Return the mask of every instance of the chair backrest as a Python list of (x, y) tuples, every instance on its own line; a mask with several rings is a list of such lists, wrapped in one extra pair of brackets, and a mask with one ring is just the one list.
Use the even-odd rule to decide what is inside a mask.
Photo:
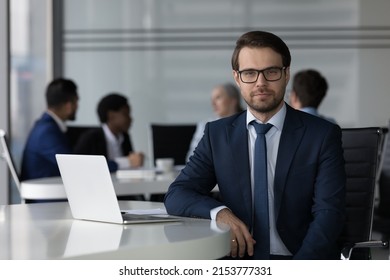
[(186, 156), (188, 152), (191, 141), (196, 128), (196, 124), (151, 124), (152, 143), (153, 155), (153, 159), (162, 158), (168, 158), (166, 157), (174, 158), (174, 165), (184, 165), (186, 162)]
[[(375, 193), (375, 188), (378, 177), (379, 155), (383, 139), (383, 129), (378, 127), (371, 127), (369, 128), (360, 128), (342, 129), (342, 138), (344, 154), (346, 175), (347, 179), (346, 184), (346, 205), (347, 217), (345, 226), (340, 239), (340, 245), (355, 242), (369, 241), (371, 238)], [(354, 250), (350, 259), (370, 259), (370, 249), (359, 249)]]
[(390, 219), (390, 134), (390, 121), (389, 124), (384, 142), (380, 168), (379, 187), (379, 202), (377, 214), (381, 217), (388, 219)]
[(6, 134), (4, 130), (0, 129), (0, 140), (2, 149), (2, 153), (1, 155), (5, 160), (8, 166), (13, 179), (20, 193), (20, 180), (12, 157), (8, 147), (8, 142), (6, 136)]
[(68, 126), (66, 135), (67, 134), (71, 147), (74, 148), (77, 143), (78, 140), (82, 134), (91, 129), (94, 129), (100, 127), (98, 126)]

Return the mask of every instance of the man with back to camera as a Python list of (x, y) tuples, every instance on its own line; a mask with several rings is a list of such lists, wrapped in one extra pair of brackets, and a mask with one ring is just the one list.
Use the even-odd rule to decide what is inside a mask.
[[(231, 232), (231, 257), (255, 259), (334, 259), (339, 257), (337, 241), (343, 227), (345, 216), (345, 175), (343, 153), (341, 141), (341, 130), (338, 126), (314, 116), (293, 109), (283, 101), (290, 74), (291, 57), (288, 47), (280, 38), (271, 33), (260, 31), (253, 31), (244, 34), (239, 38), (232, 56), (233, 76), (248, 107), (246, 111), (206, 124), (204, 135), (186, 166), (170, 186), (165, 198), (165, 204), (168, 214), (212, 219), (230, 226)], [(217, 183), (221, 196), (221, 202), (214, 199), (208, 195)]]
[(54, 80), (47, 86), (46, 93), (47, 110), (34, 125), (28, 137), (23, 154), (21, 177), (22, 180), (59, 176), (60, 175), (55, 156), (56, 153), (66, 154), (73, 153), (66, 134), (67, 128), (65, 121), (70, 120), (75, 120), (78, 103), (77, 85), (71, 80), (60, 78)]
[(293, 81), (292, 90), (289, 97), (290, 105), (294, 108), (302, 111), (325, 119), (331, 122), (336, 123), (334, 119), (319, 114), (318, 109), (323, 99), (326, 95), (328, 88), (328, 84), (325, 78), (317, 71), (313, 69), (309, 69), (300, 71), (294, 75)]

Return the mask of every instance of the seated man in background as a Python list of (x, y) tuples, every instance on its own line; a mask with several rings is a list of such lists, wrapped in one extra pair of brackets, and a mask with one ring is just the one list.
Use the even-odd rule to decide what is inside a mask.
[(320, 115), (318, 112), (318, 108), (326, 94), (328, 89), (328, 85), (326, 80), (318, 71), (311, 69), (305, 70), (296, 73), (293, 79), (293, 83), (292, 90), (290, 94), (290, 105), (294, 108), (305, 112), (325, 119), (331, 122), (336, 123), (334, 119)]
[(99, 128), (89, 130), (82, 135), (75, 147), (74, 153), (79, 154), (103, 155), (107, 158), (109, 168), (112, 173), (120, 169), (126, 169), (132, 167), (140, 167), (143, 165), (144, 157), (143, 153), (134, 152), (128, 131), (132, 122), (130, 106), (126, 97), (115, 93), (111, 93), (101, 99), (97, 108), (97, 112), (102, 126)]
[(23, 180), (47, 177), (60, 176), (59, 170), (56, 161), (55, 154), (60, 153), (66, 154), (73, 153), (66, 134), (67, 128), (65, 122), (68, 120), (75, 120), (76, 113), (78, 106), (78, 96), (76, 84), (70, 80), (60, 78), (52, 81), (48, 86), (46, 92), (47, 111), (42, 116), (35, 124), (30, 133), (27, 140), (23, 155), (22, 163), (21, 178)]
[[(239, 89), (235, 85), (231, 83), (225, 83), (217, 86), (213, 88), (211, 95), (211, 103), (215, 116), (214, 120), (225, 117), (228, 117), (239, 112), (243, 111), (241, 104), (241, 97)], [(198, 123), (191, 142), (186, 158), (187, 161), (192, 154), (202, 137), (207, 122), (212, 120), (204, 121)]]

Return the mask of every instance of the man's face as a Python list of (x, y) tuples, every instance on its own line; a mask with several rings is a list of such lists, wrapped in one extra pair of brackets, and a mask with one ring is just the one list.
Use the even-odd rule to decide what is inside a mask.
[(68, 120), (73, 121), (76, 119), (76, 114), (78, 107), (78, 98), (76, 98), (70, 102), (70, 108), (68, 118)]
[(212, 106), (215, 114), (219, 117), (226, 117), (236, 113), (237, 102), (234, 98), (230, 97), (226, 91), (222, 86), (217, 86), (219, 87), (214, 88), (212, 92), (211, 99)]
[[(264, 77), (263, 73), (259, 74), (258, 80), (254, 83), (243, 83), (241, 80), (238, 72), (233, 71), (234, 78), (238, 86), (240, 87), (242, 96), (248, 105), (251, 112), (256, 116), (262, 115), (267, 116), (267, 120), (274, 115), (283, 105), (284, 96), (287, 84), (289, 80), (289, 68), (286, 68), (286, 70), (282, 70), (282, 75), (280, 80), (274, 81), (267, 81)], [(239, 71), (251, 69), (262, 70), (271, 67), (283, 67), (282, 59), (281, 55), (277, 53), (270, 48), (253, 48), (245, 47), (240, 51), (239, 58)]]
[(129, 129), (131, 125), (132, 121), (131, 115), (131, 111), (129, 106), (123, 106), (120, 110), (116, 111), (109, 111), (108, 114), (108, 121), (106, 122), (109, 122), (111, 126), (115, 128), (115, 130), (122, 132), (127, 132)]

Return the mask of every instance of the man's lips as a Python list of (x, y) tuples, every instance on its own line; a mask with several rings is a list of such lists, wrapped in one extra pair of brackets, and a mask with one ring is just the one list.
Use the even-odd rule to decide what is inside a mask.
[(266, 97), (271, 95), (271, 93), (269, 92), (255, 92), (251, 94), (253, 95), (251, 96)]

